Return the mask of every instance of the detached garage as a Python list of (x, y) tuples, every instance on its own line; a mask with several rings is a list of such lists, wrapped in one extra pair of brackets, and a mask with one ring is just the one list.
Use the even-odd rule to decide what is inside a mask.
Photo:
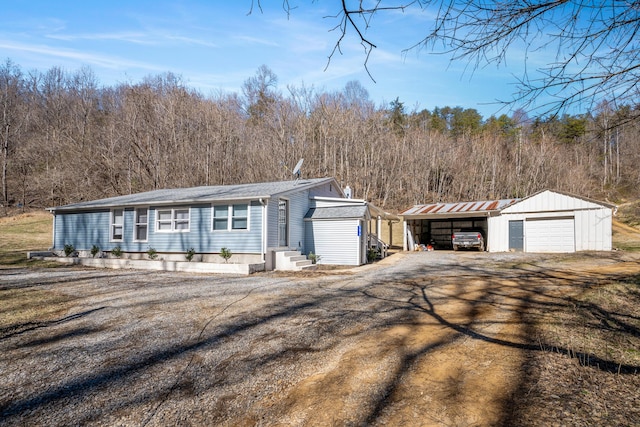
[[(522, 199), (503, 200), (449, 204), (431, 205), (417, 205), (401, 214), (405, 222), (405, 248), (409, 248), (412, 240), (420, 241), (435, 236), (432, 232), (434, 224), (449, 224), (448, 230), (455, 231), (462, 226), (460, 215), (473, 217), (473, 226), (485, 231), (487, 250), (493, 252), (519, 251), (532, 252), (570, 252), (591, 250), (600, 251), (612, 250), (612, 220), (614, 205), (560, 192), (546, 190)], [(445, 239), (436, 248), (448, 249)], [(454, 210), (446, 206), (457, 206)]]
[(554, 191), (546, 190), (515, 202), (500, 211), (500, 215), (490, 218), (489, 223), (489, 238), (492, 243), (491, 251), (560, 252), (570, 252), (591, 250), (600, 251), (612, 250), (612, 220), (614, 205)]

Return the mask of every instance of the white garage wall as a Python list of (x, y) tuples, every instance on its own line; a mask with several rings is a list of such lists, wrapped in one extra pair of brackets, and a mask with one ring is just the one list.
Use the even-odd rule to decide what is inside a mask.
[(594, 250), (599, 251), (607, 251), (612, 249), (612, 210), (608, 208), (602, 208), (597, 210), (579, 211), (575, 212), (576, 242), (576, 251)]
[(502, 210), (502, 213), (531, 213), (540, 212), (571, 211), (589, 209), (600, 209), (604, 207), (599, 204), (586, 200), (547, 190), (524, 199)]
[(509, 227), (508, 223), (509, 219), (522, 219), (517, 217), (522, 217), (522, 215), (513, 215), (507, 216), (501, 215), (503, 216), (488, 217), (487, 250), (491, 252), (505, 252), (509, 250), (508, 245), (508, 233)]

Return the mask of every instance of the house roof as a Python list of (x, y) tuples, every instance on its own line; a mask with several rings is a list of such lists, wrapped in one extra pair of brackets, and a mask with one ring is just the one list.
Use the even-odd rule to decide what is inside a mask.
[(369, 209), (368, 205), (355, 205), (351, 206), (344, 206), (322, 207), (310, 208), (304, 218), (306, 220), (319, 220), (342, 219), (357, 219), (365, 217)]
[(130, 206), (167, 205), (201, 203), (219, 201), (269, 199), (269, 198), (314, 187), (326, 183), (333, 183), (340, 193), (340, 188), (334, 178), (316, 178), (262, 183), (255, 183), (232, 185), (206, 186), (172, 189), (163, 189), (90, 201), (83, 202), (48, 208), (51, 212), (66, 210), (79, 210)]
[(426, 218), (431, 217), (445, 216), (449, 217), (456, 216), (461, 217), (480, 216), (490, 214), (488, 213), (499, 211), (510, 205), (519, 201), (519, 199), (501, 199), (497, 200), (468, 202), (440, 203), (426, 204), (418, 204), (400, 213), (401, 216), (422, 217)]

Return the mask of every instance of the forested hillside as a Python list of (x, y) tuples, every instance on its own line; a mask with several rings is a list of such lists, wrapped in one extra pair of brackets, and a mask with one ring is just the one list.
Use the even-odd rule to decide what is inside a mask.
[(398, 98), (388, 105), (376, 106), (359, 82), (350, 82), (341, 92), (328, 92), (309, 86), (279, 88), (275, 74), (265, 66), (247, 79), (241, 93), (222, 93), (204, 96), (170, 73), (150, 77), (141, 82), (102, 87), (89, 67), (70, 72), (55, 67), (45, 71), (25, 71), (8, 59), (0, 67), (0, 120), (2, 124), (2, 206), (37, 208), (161, 188), (226, 184), (291, 179), (291, 168), (304, 157), (303, 177), (335, 177), (343, 186), (350, 185), (356, 198), (364, 198), (392, 211), (417, 202), (522, 197), (546, 187), (613, 202), (638, 197), (640, 186), (640, 111), (636, 108), (601, 103), (596, 110), (580, 116), (529, 118), (525, 112), (484, 118), (474, 109), (444, 106), (433, 110), (408, 111)]

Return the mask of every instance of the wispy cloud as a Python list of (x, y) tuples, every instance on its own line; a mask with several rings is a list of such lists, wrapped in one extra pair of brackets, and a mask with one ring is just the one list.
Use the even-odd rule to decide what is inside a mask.
[(167, 44), (167, 42), (190, 45), (195, 45), (207, 47), (214, 47), (218, 46), (210, 41), (182, 35), (178, 35), (163, 31), (151, 31), (147, 32), (141, 31), (123, 31), (119, 32), (95, 33), (71, 34), (62, 34), (58, 33), (52, 34), (47, 34), (46, 38), (57, 40), (72, 42), (84, 40), (85, 41), (115, 41), (140, 45), (157, 46), (162, 46)]
[(153, 40), (147, 33), (141, 32), (126, 31), (122, 32), (98, 33), (72, 34), (51, 33), (46, 35), (46, 38), (57, 40), (72, 42), (83, 40), (96, 41), (116, 41), (139, 44), (146, 45), (159, 44), (158, 40)]
[(113, 69), (121, 69), (134, 68), (145, 69), (151, 71), (164, 71), (164, 69), (153, 64), (106, 55), (102, 55), (75, 50), (49, 46), (45, 45), (36, 45), (20, 43), (0, 39), (0, 49), (5, 49), (11, 51), (25, 52), (34, 53), (51, 57), (75, 61), (86, 64)]
[(249, 44), (256, 45), (261, 45), (266, 46), (277, 47), (278, 43), (270, 39), (254, 37), (242, 35), (236, 35), (232, 38)]

